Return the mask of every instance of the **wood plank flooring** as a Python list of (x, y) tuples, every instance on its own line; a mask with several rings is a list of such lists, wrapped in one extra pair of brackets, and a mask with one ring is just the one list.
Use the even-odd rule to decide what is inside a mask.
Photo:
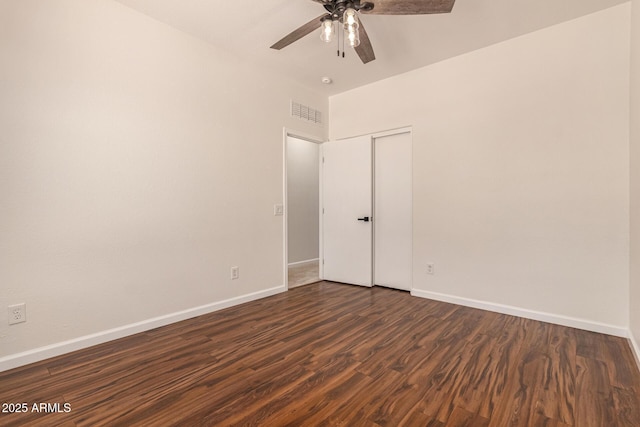
[[(0, 413), (0, 426), (99, 426), (103, 425), (142, 426), (358, 426), (503, 427), (507, 426), (584, 427), (640, 426), (640, 374), (626, 340), (619, 338), (413, 297), (406, 293), (383, 288), (365, 288), (322, 282), (277, 295), (0, 374), (0, 403), (27, 403), (27, 413)], [(33, 412), (33, 404), (48, 403), (55, 413)], [(70, 412), (64, 412), (64, 403), (70, 404)]]

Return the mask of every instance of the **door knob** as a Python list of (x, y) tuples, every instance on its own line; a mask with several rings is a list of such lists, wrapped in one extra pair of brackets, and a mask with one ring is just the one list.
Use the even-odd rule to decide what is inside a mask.
[(369, 222), (370, 218), (367, 216), (366, 216), (362, 218), (358, 218), (358, 222), (359, 221)]

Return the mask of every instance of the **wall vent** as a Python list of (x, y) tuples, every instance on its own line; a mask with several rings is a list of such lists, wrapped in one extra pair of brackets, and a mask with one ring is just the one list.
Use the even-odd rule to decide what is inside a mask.
[(322, 114), (320, 111), (303, 104), (299, 103), (295, 101), (291, 101), (291, 116), (297, 118), (310, 122), (318, 124), (322, 124)]

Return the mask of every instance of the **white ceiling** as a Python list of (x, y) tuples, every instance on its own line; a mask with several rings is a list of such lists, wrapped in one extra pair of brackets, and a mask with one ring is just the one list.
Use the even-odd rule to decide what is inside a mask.
[[(273, 50), (268, 47), (298, 27), (325, 12), (321, 5), (310, 0), (256, 0), (251, 2), (228, 0), (115, 0), (149, 16), (231, 52), (256, 66), (269, 68), (286, 75), (306, 86), (331, 95), (433, 63), (552, 25), (623, 3), (629, 0), (457, 0), (451, 14), (408, 16), (390, 16), (368, 15), (361, 17), (372, 43), (377, 60), (364, 65), (349, 47), (345, 59), (336, 57), (336, 45), (322, 43), (316, 31), (280, 51)], [(323, 76), (332, 77), (333, 85), (323, 85), (320, 81)]]

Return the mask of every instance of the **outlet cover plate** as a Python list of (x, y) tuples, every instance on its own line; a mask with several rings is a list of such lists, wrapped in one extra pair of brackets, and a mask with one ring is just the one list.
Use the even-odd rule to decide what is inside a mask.
[(8, 306), (8, 321), (9, 325), (11, 325), (26, 322), (26, 303), (21, 303), (23, 304), (19, 304)]

